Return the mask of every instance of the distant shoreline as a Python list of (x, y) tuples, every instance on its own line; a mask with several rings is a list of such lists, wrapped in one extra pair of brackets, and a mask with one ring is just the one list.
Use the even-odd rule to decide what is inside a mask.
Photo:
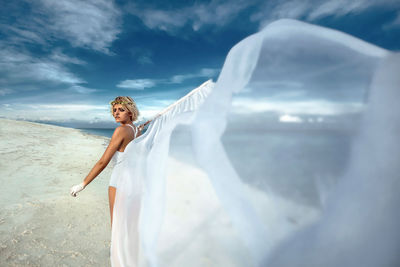
[[(97, 137), (106, 137), (110, 138), (112, 135), (112, 133), (117, 125), (113, 128), (98, 128), (100, 127), (90, 128), (76, 127), (68, 125), (66, 125), (62, 123), (58, 123), (46, 121), (36, 121), (17, 119), (13, 120), (13, 119), (4, 118), (0, 118), (0, 120), (7, 120), (11, 122), (13, 121), (20, 122), (35, 123), (33, 124), (44, 125), (53, 126), (65, 128), (78, 130), (82, 133), (86, 135), (87, 134)], [(112, 132), (109, 135), (108, 132)]]

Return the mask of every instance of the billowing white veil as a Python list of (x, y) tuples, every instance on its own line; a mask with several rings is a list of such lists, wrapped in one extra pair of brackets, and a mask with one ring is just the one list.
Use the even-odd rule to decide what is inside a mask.
[[(134, 266), (138, 221), (142, 250), (150, 266), (164, 265), (157, 262), (156, 246), (164, 211), (165, 193), (165, 166), (171, 132), (178, 123), (190, 123), (192, 131), (192, 146), (199, 165), (207, 174), (223, 207), (252, 256), (254, 264), (260, 266), (398, 266), (400, 246), (399, 214), (397, 206), (400, 201), (400, 147), (399, 143), (400, 123), (399, 101), (400, 97), (400, 56), (338, 31), (293, 20), (279, 20), (268, 25), (259, 32), (244, 39), (230, 50), (216, 84), (206, 83), (204, 93), (200, 90), (153, 121), (146, 133), (127, 146), (125, 175), (116, 195), (112, 236), (112, 266)], [(280, 130), (290, 134), (289, 143), (300, 137), (308, 138), (312, 135), (310, 147), (325, 149), (323, 139), (344, 131), (349, 137), (348, 153), (342, 153), (333, 169), (321, 165), (311, 165), (315, 162), (329, 162), (333, 153), (327, 151), (311, 157), (306, 145), (302, 151), (287, 143), (280, 143), (283, 153), (273, 151), (269, 133)], [(300, 203), (301, 196), (314, 194), (314, 204), (319, 215), (306, 225), (300, 223), (303, 215), (282, 205), (282, 198)], [(270, 207), (280, 219), (269, 217), (271, 210), (266, 210), (248, 192), (244, 184), (267, 184), (264, 194), (270, 197)], [(221, 141), (231, 133), (241, 131), (246, 135), (235, 143), (244, 160), (236, 161), (228, 144)], [(139, 193), (143, 188), (144, 193), (140, 203)], [(144, 185), (131, 183), (143, 180)], [(299, 192), (301, 186), (305, 191)]]

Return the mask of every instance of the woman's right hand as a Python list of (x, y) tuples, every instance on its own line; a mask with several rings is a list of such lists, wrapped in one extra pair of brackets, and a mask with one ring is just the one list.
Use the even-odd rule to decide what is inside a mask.
[(77, 193), (83, 190), (85, 187), (84, 183), (83, 182), (79, 184), (72, 187), (71, 188), (70, 192), (71, 196), (76, 197)]
[(142, 131), (144, 127), (152, 121), (153, 120), (149, 120), (143, 124), (139, 125), (139, 127), (138, 127), (140, 131)]

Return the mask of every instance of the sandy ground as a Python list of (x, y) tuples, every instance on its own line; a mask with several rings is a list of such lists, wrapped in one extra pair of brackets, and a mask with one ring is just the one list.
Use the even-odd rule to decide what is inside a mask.
[(110, 223), (107, 192), (108, 184), (108, 178), (111, 173), (111, 166), (107, 167), (82, 193), (79, 197), (74, 198), (69, 195), (69, 190), (71, 186), (83, 180), (89, 171), (102, 154), (107, 143), (107, 138), (99, 137), (82, 133), (78, 130), (34, 123), (0, 119), (0, 180), (2, 185), (0, 191), (1, 210), (0, 215), (0, 266), (108, 266), (110, 235)]
[[(83, 191), (75, 199), (69, 195), (70, 187), (82, 181), (104, 151), (108, 143), (108, 138), (87, 134), (74, 129), (28, 122), (0, 119), (0, 199), (1, 203), (0, 220), (0, 266), (110, 266), (109, 253), (111, 232), (108, 201), (108, 184), (112, 169), (111, 164)], [(170, 157), (168, 163), (166, 214), (160, 238), (158, 253), (162, 266), (225, 266), (251, 266), (249, 254), (236, 233), (229, 218), (222, 208), (216, 195), (205, 173), (199, 169)], [(316, 217), (315, 210), (279, 199), (272, 199), (254, 188), (247, 187), (249, 192), (264, 222), (276, 239), (280, 238)], [(284, 219), (293, 226), (291, 231), (280, 227), (276, 212), (276, 204), (282, 214), (291, 214)]]

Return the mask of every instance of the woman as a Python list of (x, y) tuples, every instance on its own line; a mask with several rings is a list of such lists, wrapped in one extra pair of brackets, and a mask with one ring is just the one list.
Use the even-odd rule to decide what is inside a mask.
[(131, 141), (141, 135), (144, 126), (151, 122), (149, 121), (137, 127), (132, 123), (139, 117), (139, 112), (133, 98), (126, 96), (117, 96), (114, 101), (110, 102), (111, 106), (111, 112), (117, 123), (118, 121), (121, 125), (115, 129), (110, 142), (105, 152), (86, 177), (83, 182), (71, 188), (71, 195), (76, 197), (77, 193), (81, 191), (93, 180), (97, 177), (113, 158), (115, 161), (115, 165), (111, 176), (109, 190), (108, 188), (111, 225), (112, 227), (114, 200), (119, 176), (118, 175), (120, 168), (120, 161), (126, 147)]
[[(70, 193), (74, 196), (80, 191), (103, 170), (115, 153), (118, 161), (113, 170), (109, 191), (112, 228), (110, 252), (111, 266), (138, 266), (139, 255), (144, 256), (147, 266), (158, 267), (157, 247), (158, 237), (160, 233), (165, 209), (166, 169), (170, 137), (172, 132), (177, 124), (187, 124), (191, 122), (196, 111), (211, 91), (213, 84), (211, 80), (204, 83), (160, 112), (151, 119), (137, 128), (131, 122), (136, 120), (138, 114), (136, 106), (131, 98), (117, 98), (111, 103), (113, 116), (121, 125), (114, 132), (109, 146), (102, 157), (82, 183), (72, 188)], [(141, 136), (141, 130), (151, 122), (149, 129)], [(113, 184), (116, 177), (118, 193)], [(140, 135), (140, 140), (134, 140)]]

